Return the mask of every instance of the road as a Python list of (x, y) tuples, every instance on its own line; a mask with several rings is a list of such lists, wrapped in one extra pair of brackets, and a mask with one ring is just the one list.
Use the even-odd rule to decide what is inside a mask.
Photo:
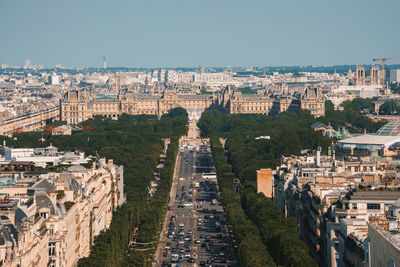
[[(188, 139), (181, 139), (181, 148), (178, 154), (176, 168), (170, 195), (170, 201), (161, 233), (158, 247), (153, 260), (153, 266), (238, 266), (235, 258), (231, 241), (228, 235), (222, 206), (219, 201), (219, 193), (216, 178), (203, 178), (201, 173), (211, 173), (215, 171), (212, 161), (208, 140), (192, 139), (198, 136), (198, 129), (193, 129), (193, 122), (191, 128), (192, 138)], [(197, 152), (196, 147), (200, 148)]]

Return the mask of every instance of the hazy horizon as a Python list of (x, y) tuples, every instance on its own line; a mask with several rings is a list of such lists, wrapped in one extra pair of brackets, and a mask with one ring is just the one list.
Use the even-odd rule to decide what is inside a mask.
[[(25, 64), (25, 59), (30, 59), (32, 64), (53, 67), (58, 64), (68, 67), (86, 68), (103, 66), (103, 56), (107, 57), (107, 67), (148, 68), (192, 68), (200, 65), (206, 67), (220, 66), (247, 67), (328, 66), (366, 64), (380, 64), (371, 58), (400, 56), (397, 14), (400, 9), (400, 1), (391, 0), (377, 1), (350, 1), (340, 0), (333, 2), (313, 0), (304, 1), (286, 0), (215, 1), (207, 0), (196, 2), (179, 0), (165, 1), (71, 1), (65, 2), (50, 0), (32, 1), (0, 1), (0, 22), (3, 26), (4, 39), (0, 44), (0, 63), (20, 66)], [(390, 65), (400, 63), (394, 60), (386, 62)]]

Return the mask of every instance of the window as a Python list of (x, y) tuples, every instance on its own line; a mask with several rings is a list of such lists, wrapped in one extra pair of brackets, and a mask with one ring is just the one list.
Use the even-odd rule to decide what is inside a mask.
[(46, 218), (48, 217), (46, 212), (42, 212), (41, 214), (40, 212), (40, 216), (44, 218), (44, 219), (48, 219)]
[(50, 225), (48, 231), (49, 229), (49, 234), (52, 235), (54, 234), (54, 226), (52, 225)]
[(380, 204), (374, 203), (367, 203), (367, 208), (368, 210), (375, 209), (380, 209)]
[(353, 203), (352, 205), (352, 209), (357, 209), (357, 203)]
[(56, 261), (54, 260), (50, 260), (49, 263), (48, 267), (56, 267)]
[(56, 247), (54, 242), (50, 242), (49, 245), (49, 256), (55, 256), (56, 254)]

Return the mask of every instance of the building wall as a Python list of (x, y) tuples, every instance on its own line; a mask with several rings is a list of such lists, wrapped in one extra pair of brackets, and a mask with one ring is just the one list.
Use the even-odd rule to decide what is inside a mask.
[[(55, 207), (53, 211), (46, 206), (39, 209), (35, 202), (34, 196), (28, 207), (21, 203), (21, 207), (27, 215), (27, 221), (23, 228), (23, 232), (18, 234), (18, 244), (14, 247), (0, 245), (0, 265), (20, 267), (25, 266), (63, 266), (68, 267), (76, 265), (79, 258), (88, 256), (95, 237), (102, 231), (107, 229), (111, 223), (113, 210), (125, 202), (124, 190), (120, 191), (123, 186), (123, 168), (114, 165), (112, 160), (100, 159), (98, 163), (94, 163), (91, 169), (66, 173), (49, 173), (47, 180), (51, 177), (55, 192), (41, 192), (33, 194), (45, 194)], [(16, 205), (13, 209), (0, 208), (0, 215), (9, 217), (12, 225), (14, 223)], [(75, 179), (74, 184), (79, 183), (85, 190), (76, 189), (72, 190), (66, 182), (69, 179)], [(72, 201), (73, 205), (67, 212), (63, 206), (66, 201)], [(64, 196), (57, 200), (57, 190), (64, 190)], [(10, 198), (16, 193), (10, 184)], [(4, 187), (2, 193), (7, 194), (7, 187)], [(0, 231), (3, 231), (3, 220), (0, 225)], [(27, 199), (26, 192), (21, 191), (23, 196)], [(17, 204), (17, 200), (12, 200)]]
[(266, 197), (271, 198), (273, 197), (273, 179), (272, 170), (270, 169), (260, 169), (262, 170), (257, 170), (257, 193), (263, 193)]
[[(297, 111), (300, 108), (310, 111), (314, 116), (323, 116), (325, 108), (324, 105), (324, 100), (321, 94), (303, 97), (300, 104), (287, 97), (276, 99), (266, 95), (254, 96), (244, 96), (239, 92), (233, 92), (229, 86), (220, 94), (218, 98), (203, 95), (183, 96), (175, 92), (164, 92), (163, 96), (159, 97), (155, 96), (138, 97), (129, 92), (121, 93), (116, 99), (102, 100), (91, 99), (84, 91), (66, 91), (61, 101), (61, 120), (67, 121), (68, 124), (76, 124), (86, 120), (96, 115), (117, 119), (123, 113), (134, 115), (144, 114), (153, 115), (160, 117), (171, 109), (179, 107), (185, 108), (189, 106), (202, 106), (204, 109), (214, 105), (231, 114), (243, 113), (268, 114), (274, 109), (276, 114), (286, 111)], [(295, 110), (292, 106), (296, 106)], [(318, 88), (317, 92), (320, 92)]]
[[(370, 224), (368, 224), (369, 245), (370, 265), (371, 267), (375, 266), (399, 266), (400, 262), (400, 251), (398, 247), (397, 247), (375, 227)], [(388, 264), (392, 262), (396, 264), (390, 265), (390, 264)]]
[(400, 82), (400, 69), (390, 69), (390, 80), (388, 80), (392, 83), (393, 82)]

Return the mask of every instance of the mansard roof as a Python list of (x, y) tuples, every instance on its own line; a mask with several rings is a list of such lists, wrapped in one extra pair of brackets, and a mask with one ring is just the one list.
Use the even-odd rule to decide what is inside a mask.
[(50, 209), (50, 213), (51, 215), (55, 215), (56, 213), (56, 209), (53, 203), (47, 194), (43, 193), (38, 193), (38, 194), (34, 196), (36, 203), (37, 209), (48, 208)]
[(46, 190), (44, 191), (47, 192), (54, 192), (56, 191), (55, 187), (51, 184), (45, 179), (43, 179), (37, 183), (33, 186), (33, 188), (42, 189)]

